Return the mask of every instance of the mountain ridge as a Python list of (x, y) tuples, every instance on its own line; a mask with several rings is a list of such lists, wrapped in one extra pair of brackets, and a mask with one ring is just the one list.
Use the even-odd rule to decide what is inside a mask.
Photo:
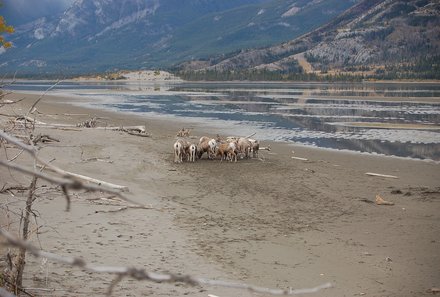
[[(248, 48), (272, 45), (299, 35), (317, 27), (354, 4), (353, 0), (316, 0), (312, 1), (300, 0), (226, 0), (222, 1), (210, 0), (170, 0), (166, 1), (160, 0), (78, 0), (60, 14), (53, 16), (47, 16), (17, 27), (15, 34), (10, 37), (15, 47), (0, 55), (0, 73), (17, 72), (24, 74), (47, 75), (61, 73), (73, 75), (78, 74), (126, 69), (166, 68), (182, 61), (203, 58), (222, 53)], [(313, 17), (313, 21), (304, 21)]]
[[(254, 72), (258, 71), (273, 72), (280, 72), (279, 78), (288, 77), (291, 72), (299, 74), (306, 72), (310, 74), (349, 73), (382, 78), (390, 77), (399, 78), (411, 77), (411, 71), (420, 71), (420, 78), (440, 78), (438, 64), (439, 60), (440, 44), (438, 37), (440, 33), (440, 5), (438, 1), (420, 0), (400, 1), (396, 0), (376, 1), (368, 1), (364, 0), (353, 6), (326, 24), (293, 40), (270, 47), (245, 51), (232, 55), (224, 59), (217, 57), (201, 61), (189, 61), (178, 65), (176, 69), (182, 72), (200, 71), (235, 72), (239, 71)], [(434, 66), (429, 68), (431, 61)]]

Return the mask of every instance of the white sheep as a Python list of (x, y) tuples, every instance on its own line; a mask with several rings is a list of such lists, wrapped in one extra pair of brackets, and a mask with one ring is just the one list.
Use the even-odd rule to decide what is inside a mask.
[(195, 144), (191, 144), (189, 147), (189, 156), (188, 161), (193, 162), (195, 162), (196, 159), (197, 147)]
[(182, 163), (183, 161), (184, 150), (183, 149), (183, 145), (179, 140), (175, 142), (173, 146), (174, 150), (174, 162), (177, 163)]

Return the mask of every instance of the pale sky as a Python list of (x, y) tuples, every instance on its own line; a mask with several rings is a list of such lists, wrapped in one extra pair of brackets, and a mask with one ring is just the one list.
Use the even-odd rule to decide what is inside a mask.
[(23, 23), (40, 17), (45, 16), (62, 11), (70, 5), (74, 0), (2, 0), (3, 5), (0, 9), (0, 15), (4, 15), (8, 23), (15, 25)]

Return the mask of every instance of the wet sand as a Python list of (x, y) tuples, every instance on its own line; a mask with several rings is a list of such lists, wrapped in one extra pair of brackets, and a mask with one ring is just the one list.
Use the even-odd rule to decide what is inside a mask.
[[(232, 280), (266, 287), (291, 288), (313, 287), (330, 281), (334, 286), (312, 296), (428, 296), (431, 288), (440, 286), (440, 164), (431, 162), (327, 150), (281, 143), (262, 143), (272, 147), (271, 152), (261, 151), (259, 159), (240, 160), (236, 163), (202, 159), (195, 163), (173, 164), (172, 146), (183, 123), (176, 120), (153, 118), (81, 108), (68, 103), (72, 99), (46, 96), (37, 106), (37, 120), (53, 124), (76, 124), (97, 116), (101, 126), (145, 125), (152, 137), (144, 138), (117, 131), (84, 128), (63, 130), (38, 127), (36, 133), (47, 134), (61, 142), (40, 145), (39, 156), (66, 170), (129, 187), (128, 197), (153, 208), (107, 212), (119, 209), (122, 205), (108, 205), (108, 193), (72, 193), (72, 211), (65, 212), (66, 201), (59, 190), (41, 180), (35, 204), (39, 235), (34, 222), (31, 240), (43, 249), (67, 256), (79, 256), (96, 265), (134, 266), (152, 271), (169, 271), (211, 278)], [(25, 287), (52, 289), (56, 291), (28, 290), (36, 295), (53, 296), (104, 296), (113, 276), (93, 274), (59, 264), (36, 259), (30, 256), (25, 271)], [(179, 284), (158, 284), (125, 279), (114, 289), (114, 296), (209, 296), (255, 296), (245, 291), (214, 287), (190, 287)], [(0, 203), (8, 205), (9, 215), (2, 209), (2, 226), (19, 223), (19, 218), (12, 213), (23, 209), (26, 193), (0, 193)], [(7, 99), (26, 97), (20, 104), (2, 107), (1, 114), (24, 114), (38, 96), (14, 94)], [(31, 178), (2, 169), (0, 175), (1, 185), (29, 184)], [(216, 129), (193, 126), (191, 135), (195, 143), (201, 135), (216, 136)], [(377, 193), (395, 205), (379, 206), (373, 203)], [(22, 153), (15, 162), (30, 166), (29, 158)], [(368, 176), (366, 172), (394, 175), (397, 179)], [(18, 150), (7, 148), (8, 158), (15, 156)], [(2, 126), (6, 124), (7, 117), (1, 115)], [(6, 158), (3, 147), (0, 158)]]

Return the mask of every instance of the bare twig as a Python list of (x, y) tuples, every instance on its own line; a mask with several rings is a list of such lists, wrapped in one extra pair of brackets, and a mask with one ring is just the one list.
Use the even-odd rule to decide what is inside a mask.
[[(32, 212), (32, 206), (34, 194), (36, 187), (37, 178), (35, 175), (32, 180), (31, 184), (29, 188), (29, 193), (26, 201), (25, 214), (24, 212), (23, 222), (22, 237), (25, 242), (28, 238), (29, 232), (30, 215)], [(23, 273), (26, 261), (25, 262), (26, 253), (26, 249), (20, 246), (20, 252), (16, 264), (16, 268), (15, 275), (13, 278), (14, 283), (13, 285), (15, 293), (18, 294), (19, 288), (22, 288), (22, 283)]]
[(145, 271), (147, 270), (132, 267), (114, 266), (97, 266), (89, 264), (81, 258), (61, 256), (60, 255), (44, 251), (37, 248), (26, 241), (16, 238), (4, 229), (0, 228), (0, 235), (2, 235), (10, 246), (17, 247), (25, 249), (36, 257), (43, 257), (53, 261), (66, 264), (72, 266), (77, 267), (90, 272), (112, 274), (116, 276), (108, 291), (111, 292), (116, 284), (125, 277), (130, 277), (135, 279), (163, 283), (184, 283), (193, 286), (200, 286), (204, 285), (213, 286), (217, 286), (247, 290), (252, 292), (269, 294), (274, 295), (296, 295), (301, 294), (314, 293), (332, 286), (329, 282), (313, 288), (295, 289), (274, 289), (233, 282), (194, 277), (189, 275), (183, 275), (170, 273), (166, 274)]
[(51, 167), (52, 168), (48, 168), (48, 169), (64, 176), (67, 176), (72, 178), (79, 179), (84, 181), (93, 183), (98, 185), (117, 190), (122, 191), (128, 191), (128, 187), (107, 182), (93, 178), (86, 176), (74, 173), (60, 169), (58, 171)]
[(62, 80), (58, 80), (56, 83), (51, 86), (42, 94), (40, 96), (34, 103), (30, 108), (26, 115), (27, 118), (31, 112), (32, 113), (35, 107), (39, 102), (47, 93), (58, 85), (61, 81)]
[(83, 189), (93, 191), (100, 191), (115, 195), (124, 200), (133, 204), (138, 205), (138, 203), (132, 200), (125, 196), (119, 191), (96, 185), (92, 184), (86, 184), (77, 179), (69, 176), (57, 177), (52, 176), (36, 171), (31, 170), (21, 166), (14, 164), (10, 164), (0, 160), (0, 166), (4, 166), (11, 169), (27, 174), (31, 175), (36, 176), (42, 179), (50, 182), (54, 184), (57, 184), (68, 189), (77, 190)]
[[(15, 104), (20, 102), (24, 100), (26, 98), (24, 97), (22, 98), (21, 98), (17, 100), (13, 101), (14, 100), (5, 100), (1, 102), (0, 103), (0, 107), (4, 106), (5, 105)], [(8, 93), (4, 93), (0, 95), (1, 99), (2, 98), (10, 94), (12, 94), (12, 92), (6, 92)]]
[[(20, 147), (30, 154), (35, 160), (64, 178), (64, 181), (58, 178), (53, 179), (47, 175), (40, 176), (44, 179), (54, 183), (58, 183), (63, 182), (59, 185), (67, 184), (71, 189), (78, 189), (82, 188), (91, 190), (96, 191), (104, 191), (109, 193), (113, 193), (117, 195), (122, 199), (132, 203), (137, 204), (126, 197), (119, 192), (111, 189), (112, 188), (120, 190), (127, 190), (127, 187), (123, 186), (116, 185), (74, 173), (68, 172), (49, 163), (43, 160), (37, 155), (37, 151), (33, 146), (25, 144), (17, 138), (10, 135), (1, 131), (0, 132), (0, 138), (4, 138), (8, 142)], [(32, 172), (22, 167), (3, 162), (0, 162), (1, 165), (21, 171), (28, 174), (36, 174), (36, 172)], [(83, 180), (97, 184), (99, 186), (94, 186), (80, 181)], [(70, 178), (70, 182), (66, 182), (66, 178)], [(74, 181), (76, 183), (71, 183)]]
[(153, 207), (147, 206), (125, 206), (112, 210), (106, 210), (108, 211), (102, 210), (98, 210), (94, 212), (96, 213), (112, 213), (122, 211), (129, 209), (154, 209)]
[(29, 187), (28, 186), (18, 185), (10, 186), (6, 186), (6, 184), (0, 189), (0, 193), (8, 192), (13, 190), (20, 191), (25, 191), (29, 189)]

